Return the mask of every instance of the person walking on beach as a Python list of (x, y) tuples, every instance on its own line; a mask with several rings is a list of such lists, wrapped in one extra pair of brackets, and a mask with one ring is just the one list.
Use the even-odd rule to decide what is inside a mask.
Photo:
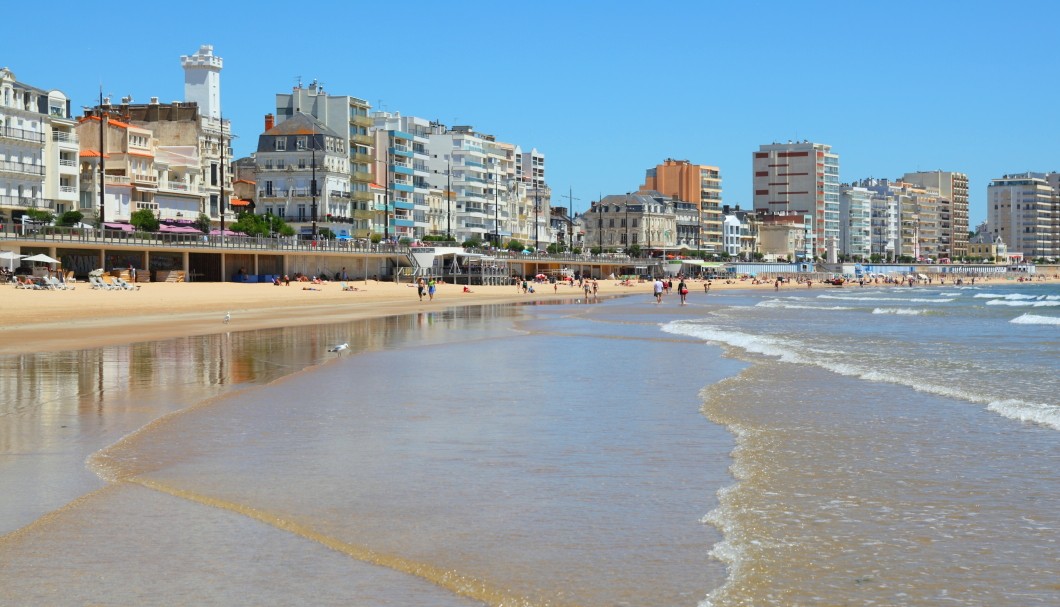
[(656, 279), (653, 284), (654, 295), (657, 303), (662, 303), (662, 298), (664, 287), (664, 282), (660, 279)]
[(687, 301), (688, 287), (683, 278), (679, 281), (678, 290), (680, 297), (681, 305), (686, 305)]
[(417, 282), (417, 291), (419, 299), (421, 303), (425, 292), (426, 284), (422, 276)]
[(428, 283), (428, 292), (429, 300), (432, 301), (436, 290), (436, 282), (432, 277)]

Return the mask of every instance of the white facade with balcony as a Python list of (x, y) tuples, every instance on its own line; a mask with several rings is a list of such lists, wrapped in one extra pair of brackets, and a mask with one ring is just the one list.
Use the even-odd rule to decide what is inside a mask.
[(843, 185), (840, 189), (840, 230), (839, 251), (850, 257), (867, 260), (872, 252), (872, 192), (866, 188), (853, 185)]

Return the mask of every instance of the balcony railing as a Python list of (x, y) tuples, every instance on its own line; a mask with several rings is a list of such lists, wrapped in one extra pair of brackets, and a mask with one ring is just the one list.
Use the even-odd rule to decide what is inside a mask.
[(35, 143), (43, 143), (45, 139), (44, 133), (5, 126), (0, 128), (0, 137)]
[(78, 143), (79, 139), (76, 133), (70, 133), (59, 131), (52, 131), (52, 141), (58, 142), (71, 143)]
[(0, 164), (0, 171), (12, 173), (17, 173), (35, 175), (45, 175), (44, 166), (19, 162), (3, 161)]
[(44, 199), (21, 196), (0, 195), (0, 205), (4, 206), (13, 207), (40, 208), (52, 208), (52, 202)]

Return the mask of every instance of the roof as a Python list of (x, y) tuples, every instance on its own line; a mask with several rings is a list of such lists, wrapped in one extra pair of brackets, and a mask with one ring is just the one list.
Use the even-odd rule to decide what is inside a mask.
[(253, 203), (249, 200), (239, 199), (231, 199), (229, 204), (232, 206), (249, 206)]
[(256, 184), (256, 182), (251, 180), (241, 179), (237, 179), (232, 182), (234, 183), (239, 183)]
[[(100, 152), (96, 150), (83, 150), (79, 152), (80, 157), (84, 158), (89, 157), (100, 157)], [(110, 154), (103, 154), (103, 158), (110, 158)]]
[(264, 135), (271, 136), (302, 135), (316, 135), (321, 134), (341, 138), (340, 135), (309, 114), (298, 112), (289, 118), (277, 124), (272, 128), (265, 131)]
[[(108, 125), (112, 125), (119, 128), (130, 128), (130, 125), (124, 122), (119, 121), (112, 118), (108, 118)], [(98, 121), (101, 119), (97, 116), (84, 116), (77, 121), (84, 122), (90, 120), (94, 120)]]

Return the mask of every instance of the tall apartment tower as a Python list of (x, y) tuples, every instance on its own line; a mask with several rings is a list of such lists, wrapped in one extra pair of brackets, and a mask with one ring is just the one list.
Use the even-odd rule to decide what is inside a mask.
[(1019, 252), (1029, 259), (1060, 257), (1060, 200), (1057, 189), (1060, 184), (1060, 174), (1028, 172), (1008, 175), (992, 180), (988, 187), (987, 210), (987, 225), (992, 238), (1000, 237), (1010, 252)]
[(724, 252), (722, 201), (722, 183), (718, 166), (696, 165), (686, 160), (665, 159), (664, 163), (646, 171), (645, 183), (640, 188), (641, 192), (657, 192), (680, 201), (694, 203), (700, 211), (701, 235), (700, 239), (702, 250), (715, 253)]
[(220, 73), (223, 67), (223, 60), (219, 57), (213, 55), (213, 45), (202, 45), (196, 54), (189, 56), (181, 56), (181, 61), (185, 74), (185, 102), (197, 102), (201, 116), (208, 119), (219, 120), (221, 116), (221, 106)]
[(900, 181), (919, 185), (926, 188), (937, 188), (940, 194), (939, 217), (939, 256), (957, 259), (968, 256), (968, 178), (965, 173), (940, 171), (906, 173)]
[(807, 250), (822, 258), (825, 254), (828, 241), (832, 240), (838, 245), (840, 239), (839, 182), (839, 156), (831, 152), (831, 146), (807, 141), (762, 145), (753, 155), (754, 187), (753, 205), (755, 210), (765, 212), (795, 212), (809, 217), (811, 228), (810, 240), (807, 244)]

